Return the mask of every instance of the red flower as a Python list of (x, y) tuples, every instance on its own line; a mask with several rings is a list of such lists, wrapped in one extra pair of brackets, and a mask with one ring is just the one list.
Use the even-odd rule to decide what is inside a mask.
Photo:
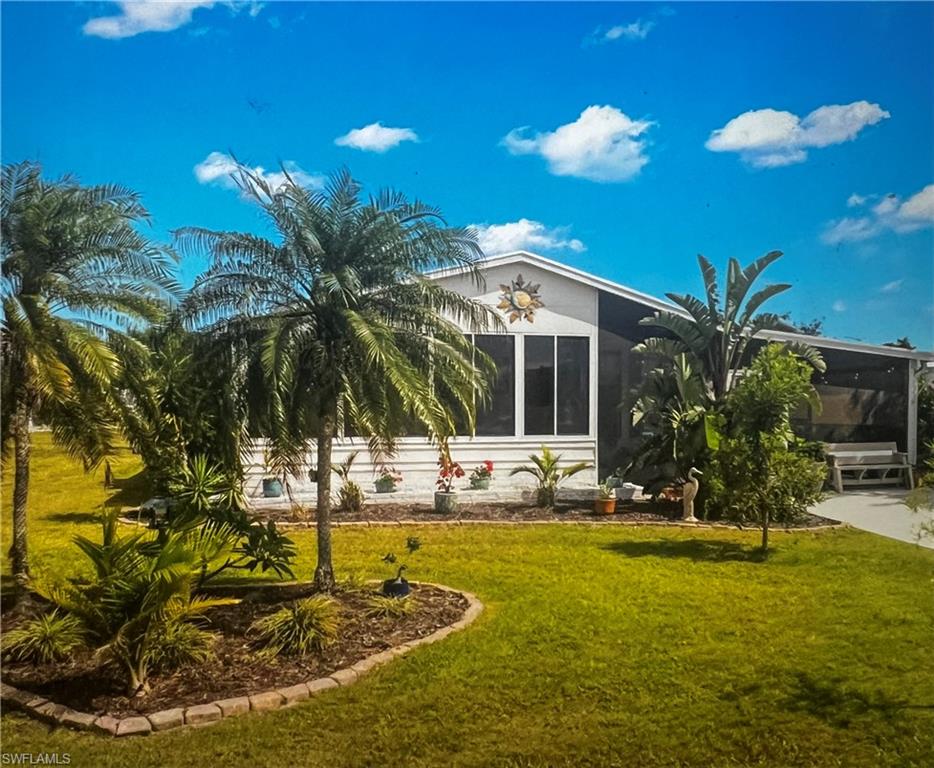
[(483, 463), (489, 473), (492, 474), (494, 467), (493, 462), (490, 460), (485, 460)]

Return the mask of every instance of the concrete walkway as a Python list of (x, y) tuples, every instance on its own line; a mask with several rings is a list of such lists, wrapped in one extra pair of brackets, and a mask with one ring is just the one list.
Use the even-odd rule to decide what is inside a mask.
[[(924, 513), (915, 514), (903, 504), (907, 492), (901, 489), (848, 490), (842, 494), (830, 492), (825, 500), (816, 505), (811, 511), (821, 516), (848, 523), (857, 528), (901, 541), (917, 544), (934, 549), (934, 538), (928, 537), (919, 541), (917, 534), (919, 524), (925, 519)], [(930, 513), (926, 519), (933, 519)]]

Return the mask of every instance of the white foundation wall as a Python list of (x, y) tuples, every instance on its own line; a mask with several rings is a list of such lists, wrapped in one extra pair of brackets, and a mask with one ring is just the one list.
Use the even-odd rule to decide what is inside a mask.
[[(532, 489), (536, 487), (535, 479), (526, 473), (510, 477), (509, 472), (517, 466), (530, 464), (528, 455), (541, 452), (542, 438), (472, 438), (461, 437), (450, 440), (451, 458), (463, 466), (466, 476), (455, 483), (455, 488), (467, 488), (470, 470), (489, 458), (494, 464), (494, 474), (491, 489), (502, 490)], [(404, 438), (399, 441), (396, 457), (386, 463), (404, 476), (399, 491), (430, 491), (434, 489), (438, 468), (438, 449), (422, 438)], [(591, 488), (597, 483), (596, 468), (596, 441), (590, 438), (570, 437), (549, 437), (543, 442), (562, 457), (561, 466), (583, 461), (594, 466), (572, 477), (564, 485), (569, 488)], [(372, 462), (363, 439), (336, 440), (331, 459), (336, 466), (355, 450), (360, 451), (350, 475), (370, 496), (375, 492), (373, 482), (379, 466)], [(253, 449), (251, 461), (246, 465), (246, 494), (253, 499), (262, 498), (262, 480), (267, 474), (263, 461), (265, 443), (258, 440)], [(304, 500), (313, 499), (317, 488), (306, 476), (302, 477), (288, 477), (289, 488), (294, 498)], [(332, 489), (336, 492), (340, 480), (332, 474)], [(308, 466), (315, 466), (314, 452), (309, 454)]]

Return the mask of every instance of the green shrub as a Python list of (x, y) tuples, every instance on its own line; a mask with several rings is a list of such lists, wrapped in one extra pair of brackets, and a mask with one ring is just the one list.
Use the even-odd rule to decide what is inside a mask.
[(338, 510), (344, 512), (357, 512), (361, 510), (366, 497), (362, 489), (359, 484), (351, 480), (347, 480), (340, 488), (338, 494)]
[(200, 618), (209, 607), (238, 602), (232, 599), (198, 597), (193, 594), (193, 584), (201, 564), (201, 554), (187, 533), (169, 530), (160, 532), (155, 540), (141, 533), (123, 537), (117, 536), (116, 517), (110, 514), (103, 520), (103, 536), (101, 544), (80, 536), (75, 538), (75, 543), (92, 563), (96, 577), (88, 584), (73, 582), (45, 587), (40, 594), (78, 620), (90, 643), (102, 656), (118, 663), (126, 673), (128, 697), (149, 691), (148, 679), (153, 640), (164, 632), (168, 623)]
[(333, 600), (323, 596), (313, 596), (295, 602), (273, 613), (254, 622), (251, 628), (263, 645), (263, 653), (269, 655), (304, 655), (314, 650), (321, 650), (336, 641), (340, 624), (339, 607)]
[(215, 634), (187, 621), (179, 620), (169, 620), (156, 632), (150, 642), (149, 657), (151, 666), (161, 671), (176, 669), (186, 665), (204, 663), (214, 657), (213, 647), (217, 639)]
[(417, 609), (417, 603), (414, 597), (408, 596), (401, 598), (375, 594), (368, 598), (368, 608), (367, 615), (372, 618), (402, 618), (411, 615)]
[(744, 523), (758, 523), (762, 520), (763, 505), (768, 506), (769, 519), (780, 524), (794, 524), (821, 496), (821, 490), (826, 474), (826, 466), (807, 455), (784, 450), (772, 450), (769, 455), (769, 469), (765, 488), (761, 488), (753, 447), (747, 439), (723, 438), (705, 467), (702, 482), (706, 489), (705, 516), (709, 519), (722, 519)]
[(18, 627), (6, 633), (3, 639), (3, 656), (11, 660), (39, 664), (60, 660), (68, 656), (71, 652), (85, 644), (85, 635), (81, 623), (76, 617), (54, 611), (26, 621)]

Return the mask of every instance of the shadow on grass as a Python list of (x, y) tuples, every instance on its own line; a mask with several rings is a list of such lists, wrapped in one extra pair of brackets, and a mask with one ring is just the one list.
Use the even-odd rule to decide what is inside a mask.
[(151, 496), (151, 484), (145, 469), (127, 478), (115, 479), (113, 483), (114, 493), (103, 502), (106, 507), (138, 506)]
[(888, 722), (896, 717), (904, 710), (934, 710), (934, 704), (912, 704), (903, 699), (894, 698), (880, 689), (865, 691), (846, 684), (838, 677), (820, 680), (809, 674), (801, 672), (796, 675), (790, 695), (783, 702), (784, 707), (790, 711), (807, 713), (836, 727), (847, 728), (854, 719), (869, 714), (877, 715)]
[(61, 523), (92, 523), (101, 521), (101, 514), (98, 512), (64, 512), (60, 513), (51, 513), (44, 518), (49, 521)]
[(735, 542), (701, 539), (663, 540), (646, 541), (623, 541), (602, 545), (603, 549), (630, 557), (651, 557), (689, 559), (694, 561), (715, 562), (733, 561), (750, 562), (763, 562), (776, 551), (771, 548), (768, 553), (764, 553), (758, 548), (750, 548)]

